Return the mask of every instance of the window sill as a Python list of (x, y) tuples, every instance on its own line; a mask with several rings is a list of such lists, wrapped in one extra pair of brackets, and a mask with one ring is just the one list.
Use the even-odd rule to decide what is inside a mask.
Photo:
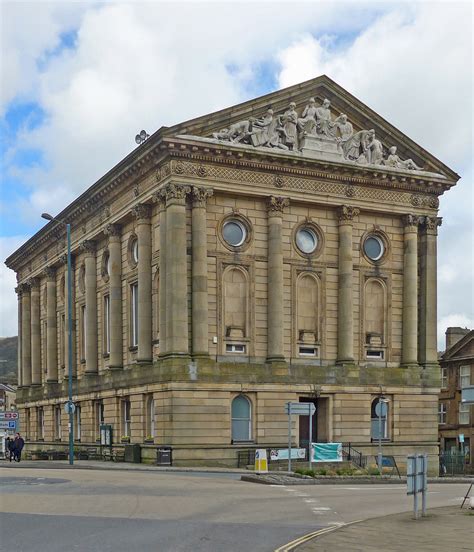
[(132, 352), (137, 352), (138, 350), (138, 346), (134, 346), (136, 345), (133, 346), (129, 346), (129, 351)]
[(235, 440), (231, 440), (231, 445), (238, 445), (236, 446), (245, 445), (255, 445), (255, 441), (253, 440), (241, 440), (237, 441)]

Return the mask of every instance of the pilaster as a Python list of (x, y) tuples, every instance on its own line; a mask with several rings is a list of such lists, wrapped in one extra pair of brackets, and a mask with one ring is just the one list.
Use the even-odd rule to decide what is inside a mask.
[(267, 202), (268, 214), (268, 259), (267, 282), (267, 317), (268, 321), (267, 325), (268, 329), (267, 342), (267, 362), (281, 362), (285, 361), (283, 343), (283, 258), (282, 235), (282, 220), (284, 208), (289, 205), (289, 198), (271, 196)]
[[(64, 347), (65, 369), (65, 378), (67, 378), (69, 373), (69, 340), (68, 336), (69, 332), (69, 313), (68, 290), (68, 280), (67, 253), (60, 258), (60, 260), (65, 265), (64, 280), (64, 302), (65, 308)], [(73, 378), (77, 377), (76, 344), (76, 318), (74, 286), (75, 276), (75, 270), (74, 259), (72, 256), (71, 261), (71, 307), (72, 357), (72, 364), (71, 369)]]
[(22, 339), (21, 345), (22, 363), (21, 371), (22, 377), (22, 387), (26, 387), (31, 385), (32, 376), (31, 369), (31, 294), (30, 287), (27, 283), (20, 286), (21, 292), (21, 298), (22, 314), (21, 318), (22, 326), (22, 333), (21, 331)]
[(353, 253), (352, 236), (353, 218), (359, 214), (359, 209), (351, 206), (343, 205), (338, 209), (339, 229), (338, 272), (338, 346), (337, 364), (354, 364), (353, 342), (354, 340), (353, 329)]
[(45, 270), (46, 280), (46, 309), (47, 329), (46, 333), (47, 349), (47, 383), (56, 383), (58, 379), (57, 337), (57, 308), (56, 269), (53, 267), (49, 267)]
[(167, 302), (166, 275), (166, 238), (167, 234), (166, 229), (166, 193), (163, 189), (156, 192), (153, 196), (153, 200), (159, 205), (159, 323), (159, 343), (160, 357), (167, 353), (166, 325), (166, 306)]
[(17, 354), (17, 376), (18, 388), (22, 388), (22, 287), (18, 285), (15, 289), (17, 296), (18, 322), (18, 336), (17, 345), (18, 349)]

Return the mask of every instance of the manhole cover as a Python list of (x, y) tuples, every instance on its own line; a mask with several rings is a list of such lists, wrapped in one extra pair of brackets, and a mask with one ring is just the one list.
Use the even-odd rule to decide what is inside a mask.
[(8, 485), (12, 486), (23, 485), (40, 485), (57, 484), (71, 482), (67, 479), (54, 478), (32, 477), (0, 477), (0, 485)]

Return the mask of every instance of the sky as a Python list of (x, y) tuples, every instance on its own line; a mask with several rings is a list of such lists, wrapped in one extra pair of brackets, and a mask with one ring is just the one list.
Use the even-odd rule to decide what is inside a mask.
[[(169, 126), (323, 74), (327, 75), (461, 175), (458, 185), (441, 198), (438, 269), (438, 349), (443, 350), (446, 326), (474, 327), (473, 154), (473, 87), (472, 54), (473, 13), (471, 2), (297, 1), (208, 2), (112, 1), (105, 2), (81, 1), (33, 2), (0, 0), (0, 153), (1, 157), (0, 256), (3, 260), (42, 226), (41, 212), (57, 213), (136, 147), (134, 136), (143, 128), (151, 134), (163, 125)], [(17, 308), (14, 273), (0, 264), (0, 337), (17, 334)]]

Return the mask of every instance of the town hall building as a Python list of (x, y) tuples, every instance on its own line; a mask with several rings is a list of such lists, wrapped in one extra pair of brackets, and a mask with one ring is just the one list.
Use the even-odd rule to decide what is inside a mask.
[[(437, 470), (439, 370), (436, 335), (436, 276), (439, 197), (457, 183), (458, 175), (325, 75), (306, 82), (170, 127), (161, 127), (56, 217), (71, 225), (73, 262), (73, 399), (76, 406), (74, 432), (78, 447), (96, 445), (101, 423), (112, 426), (113, 444), (140, 443), (142, 459), (154, 459), (157, 447), (172, 447), (174, 464), (236, 465), (238, 451), (259, 448), (283, 448), (287, 442), (288, 423), (285, 402), (314, 402), (313, 441), (349, 443), (364, 454), (375, 455), (379, 435), (384, 440), (384, 452), (402, 460), (411, 452), (428, 452), (432, 471)], [(66, 240), (64, 226), (52, 220), (5, 261), (17, 273), (19, 325), (18, 407), (29, 450), (68, 448), (68, 416), (65, 412), (68, 373)], [(308, 418), (293, 418), (292, 444), (304, 447), (308, 442)], [(382, 395), (388, 401), (380, 435), (376, 406)]]

